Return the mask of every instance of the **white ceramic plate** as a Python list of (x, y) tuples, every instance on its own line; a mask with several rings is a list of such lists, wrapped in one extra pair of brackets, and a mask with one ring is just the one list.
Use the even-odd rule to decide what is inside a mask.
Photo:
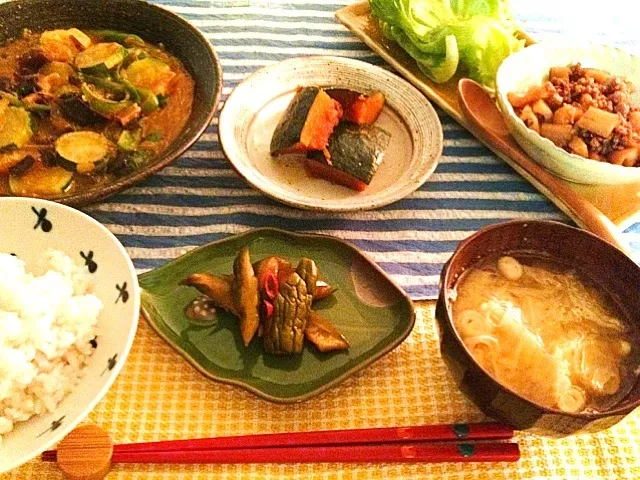
[[(640, 88), (640, 59), (617, 48), (593, 44), (574, 44), (564, 43), (541, 43), (533, 45), (511, 55), (502, 63), (497, 74), (497, 81), (498, 102), (510, 132), (523, 149), (535, 160), (549, 170), (561, 177), (574, 182), (586, 184), (615, 184), (640, 182), (640, 167), (626, 167), (592, 160), (568, 153), (526, 126), (517, 116), (507, 99), (508, 92), (522, 92), (534, 85), (539, 85), (548, 78), (549, 68), (553, 66), (566, 66), (580, 62), (585, 67), (599, 68), (615, 75), (622, 76)], [(638, 101), (637, 93), (634, 100)]]
[[(357, 211), (377, 208), (394, 202), (410, 194), (422, 185), (435, 169), (442, 153), (443, 139), (442, 127), (435, 111), (425, 96), (408, 83), (393, 73), (361, 61), (335, 57), (320, 56), (294, 58), (263, 68), (250, 76), (237, 86), (228, 98), (219, 118), (219, 139), (223, 150), (234, 169), (252, 186), (271, 198), (298, 208), (322, 211)], [(307, 175), (301, 155), (287, 155), (275, 159), (270, 156), (269, 147), (273, 133), (284, 111), (300, 86), (347, 88), (365, 93), (379, 90), (386, 96), (386, 106), (375, 124), (391, 133), (391, 140), (383, 160), (370, 185), (362, 193)]]
[(38, 199), (10, 197), (0, 198), (0, 252), (13, 253), (26, 262), (27, 272), (48, 247), (60, 250), (81, 264), (85, 264), (91, 274), (93, 292), (103, 303), (96, 328), (95, 348), (79, 384), (57, 407), (54, 412), (33, 417), (26, 422), (18, 423), (13, 431), (3, 436), (0, 446), (0, 474), (24, 463), (58, 442), (86, 417), (108, 390), (122, 367), (132, 344), (137, 326), (140, 303), (140, 297), (137, 278), (132, 262), (121, 244), (106, 228), (90, 217), (81, 212), (60, 204)]

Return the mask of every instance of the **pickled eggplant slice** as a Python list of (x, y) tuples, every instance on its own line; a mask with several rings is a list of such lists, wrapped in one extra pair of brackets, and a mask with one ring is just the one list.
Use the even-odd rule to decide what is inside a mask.
[(249, 344), (258, 329), (259, 323), (259, 303), (258, 280), (255, 274), (252, 266), (248, 249), (245, 247), (239, 251), (235, 259), (233, 268), (234, 272), (234, 277), (232, 285), (232, 290), (234, 298), (234, 303), (240, 319), (240, 324), (241, 334), (245, 347)]
[(273, 303), (274, 309), (273, 314), (264, 320), (263, 339), (265, 351), (272, 354), (282, 355), (301, 353), (304, 343), (304, 332), (306, 328), (308, 317), (311, 310), (312, 297), (308, 292), (305, 282), (298, 273), (293, 272), (281, 287)]
[(328, 320), (318, 313), (314, 311), (310, 311), (305, 331), (304, 330), (305, 338), (315, 345), (320, 352), (325, 352), (342, 350), (346, 350), (350, 346), (346, 338), (342, 335), (338, 329), (331, 324)]
[(201, 293), (208, 297), (219, 307), (237, 316), (238, 316), (232, 292), (232, 279), (220, 277), (207, 273), (195, 273), (184, 279), (180, 284), (182, 285), (194, 287)]
[(318, 278), (318, 269), (316, 263), (312, 260), (308, 258), (302, 258), (299, 263), (296, 269), (296, 273), (303, 279), (306, 285), (307, 289), (307, 293), (313, 297), (315, 294), (317, 278)]
[(36, 161), (30, 169), (23, 173), (17, 174), (11, 173), (9, 177), (9, 186), (12, 194), (19, 196), (48, 196), (59, 195), (66, 192), (71, 185), (74, 173), (58, 166), (50, 167), (46, 167), (40, 162)]
[(59, 157), (64, 161), (69, 162), (71, 167), (75, 166), (75, 170), (79, 173), (88, 173), (94, 170), (96, 164), (108, 160), (112, 157), (116, 150), (114, 146), (107, 138), (100, 134), (92, 131), (79, 131), (67, 133), (59, 137), (55, 143), (55, 150)]
[(82, 126), (88, 126), (97, 125), (105, 122), (106, 118), (95, 111), (83, 100), (81, 94), (69, 92), (61, 95), (58, 100), (58, 105), (63, 116), (68, 120)]
[(6, 147), (13, 144), (16, 148), (20, 148), (27, 144), (33, 134), (31, 119), (30, 114), (23, 108), (13, 106), (5, 104), (3, 114), (0, 118), (0, 148)]
[(75, 66), (80, 70), (85, 72), (100, 71), (105, 69), (109, 70), (117, 66), (123, 62), (126, 56), (126, 49), (120, 44), (113, 41), (108, 43), (98, 43), (90, 46), (83, 51), (77, 54), (75, 58)]

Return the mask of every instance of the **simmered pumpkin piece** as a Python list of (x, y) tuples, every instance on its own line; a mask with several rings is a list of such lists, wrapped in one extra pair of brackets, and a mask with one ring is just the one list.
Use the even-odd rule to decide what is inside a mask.
[(322, 89), (315, 87), (305, 87), (299, 89), (284, 113), (273, 135), (270, 146), (271, 154), (275, 156), (288, 153), (305, 152), (312, 150), (321, 150), (326, 147), (330, 136), (342, 117), (342, 109), (337, 101), (333, 99)]
[(18, 164), (24, 159), (28, 152), (21, 150), (10, 150), (5, 152), (0, 153), (0, 173), (5, 173), (10, 171), (12, 167)]
[(348, 89), (329, 89), (325, 92), (332, 98), (340, 103), (343, 111), (343, 115), (342, 120), (352, 122), (361, 125), (371, 125), (375, 123), (384, 107), (385, 101), (384, 93), (378, 92), (374, 92), (369, 95)]
[(308, 153), (306, 164), (307, 169), (311, 175), (342, 185), (357, 191), (363, 191), (370, 183), (383, 159), (391, 137), (387, 131), (376, 126), (356, 125), (342, 122), (332, 135), (325, 151), (315, 151)]

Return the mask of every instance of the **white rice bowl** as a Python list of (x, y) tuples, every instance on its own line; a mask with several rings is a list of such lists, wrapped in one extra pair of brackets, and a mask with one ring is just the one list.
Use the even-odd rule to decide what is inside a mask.
[(56, 444), (87, 416), (109, 389), (123, 365), (133, 342), (139, 315), (140, 297), (135, 269), (123, 246), (104, 226), (78, 210), (45, 200), (0, 196), (0, 474), (18, 467)]
[(0, 446), (3, 435), (13, 430), (13, 424), (27, 420), (36, 415), (48, 412), (53, 413), (59, 403), (78, 383), (93, 349), (91, 342), (96, 336), (96, 324), (103, 305), (99, 298), (91, 293), (91, 281), (89, 272), (59, 250), (48, 250), (39, 263), (41, 274), (36, 271), (26, 272), (24, 261), (7, 253), (0, 253)]

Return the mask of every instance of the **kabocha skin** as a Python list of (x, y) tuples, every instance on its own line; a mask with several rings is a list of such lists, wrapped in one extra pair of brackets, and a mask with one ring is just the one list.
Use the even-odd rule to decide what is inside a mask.
[(326, 147), (329, 137), (340, 120), (342, 113), (341, 105), (323, 90), (315, 87), (300, 88), (286, 110), (273, 135), (270, 146), (271, 154), (275, 156), (288, 153), (303, 152), (310, 150), (321, 150)]
[(330, 139), (326, 151), (312, 151), (307, 154), (306, 167), (312, 175), (326, 179), (357, 191), (362, 191), (368, 186), (382, 161), (386, 149), (390, 141), (390, 134), (385, 130), (375, 126), (361, 125), (342, 123), (336, 129)]
[(274, 301), (274, 312), (265, 319), (264, 338), (264, 347), (266, 352), (280, 355), (284, 354), (301, 353), (304, 343), (304, 333), (311, 308), (312, 296), (308, 291), (307, 285), (298, 273), (294, 273), (281, 285)]
[(206, 272), (191, 274), (179, 284), (193, 287), (208, 297), (214, 304), (239, 318), (243, 341), (247, 346), (257, 331), (262, 338), (265, 350), (269, 354), (284, 355), (301, 353), (305, 338), (315, 345), (321, 353), (349, 349), (349, 342), (329, 321), (311, 309), (312, 303), (332, 295), (336, 288), (319, 279), (320, 273), (314, 260), (306, 258), (301, 259), (295, 270), (289, 261), (275, 256), (267, 257), (251, 265), (248, 249), (244, 248), (238, 254), (234, 262), (234, 275), (217, 276)]

